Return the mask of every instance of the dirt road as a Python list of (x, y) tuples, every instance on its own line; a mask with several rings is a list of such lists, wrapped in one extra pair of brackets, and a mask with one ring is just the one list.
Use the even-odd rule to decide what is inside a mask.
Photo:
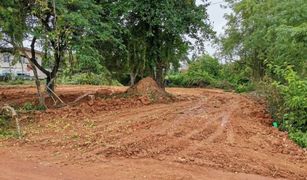
[[(272, 120), (265, 110), (265, 105), (249, 97), (219, 90), (171, 88), (167, 90), (171, 93), (182, 97), (180, 101), (166, 104), (147, 104), (138, 99), (96, 99), (93, 105), (83, 101), (79, 106), (48, 110), (44, 113), (36, 113), (32, 117), (28, 117), (23, 129), (26, 137), (22, 140), (0, 140), (0, 161), (0, 179), (145, 179), (266, 179), (274, 178), (297, 179), (307, 179), (307, 151), (300, 148), (288, 139), (287, 134), (271, 127)], [(9, 100), (10, 95), (22, 93), (22, 97), (29, 100), (35, 91), (31, 88), (21, 89), (0, 89), (2, 98)], [(99, 87), (88, 87), (79, 88), (71, 87), (61, 87), (58, 92), (64, 97), (73, 94), (82, 94), (82, 90), (88, 91)], [(122, 93), (126, 88), (105, 88), (109, 91)], [(22, 101), (17, 97), (13, 102)]]

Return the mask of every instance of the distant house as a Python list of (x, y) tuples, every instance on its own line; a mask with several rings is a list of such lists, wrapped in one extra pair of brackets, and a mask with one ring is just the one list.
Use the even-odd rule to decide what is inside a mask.
[[(14, 77), (19, 77), (29, 79), (34, 79), (34, 74), (30, 64), (28, 60), (24, 54), (20, 51), (21, 56), (16, 56), (12, 53), (14, 49), (10, 48), (0, 48), (0, 76), (12, 75)], [(43, 53), (39, 51), (36, 51), (36, 57), (37, 61), (41, 66)], [(37, 69), (39, 78), (42, 79), (46, 78), (45, 74), (43, 73), (39, 70), (38, 71)], [(28, 47), (23, 49), (27, 54), (29, 56), (31, 56), (31, 51)]]

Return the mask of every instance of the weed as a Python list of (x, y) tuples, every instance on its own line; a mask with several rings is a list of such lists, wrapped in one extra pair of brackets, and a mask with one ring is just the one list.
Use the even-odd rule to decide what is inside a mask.
[(39, 105), (35, 105), (30, 102), (25, 102), (27, 103), (24, 103), (21, 109), (25, 111), (33, 111), (37, 110), (42, 111), (46, 109), (44, 106)]
[(10, 119), (9, 117), (1, 115), (0, 118), (0, 138), (8, 138), (17, 137), (17, 133), (16, 132), (13, 128), (11, 123), (9, 119)]
[(293, 132), (289, 133), (289, 137), (294, 141), (300, 146), (304, 148), (306, 148), (307, 146), (307, 133), (304, 133), (300, 131), (295, 131), (297, 132)]

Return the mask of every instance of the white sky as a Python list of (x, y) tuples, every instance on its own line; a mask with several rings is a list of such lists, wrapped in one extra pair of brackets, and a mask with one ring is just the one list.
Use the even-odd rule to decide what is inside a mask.
[[(209, 17), (210, 20), (212, 24), (214, 31), (216, 31), (218, 36), (224, 33), (224, 29), (223, 28), (226, 24), (226, 19), (224, 18), (224, 14), (226, 13), (230, 13), (231, 11), (230, 9), (226, 9), (219, 6), (224, 5), (226, 5), (227, 4), (223, 1), (225, 0), (209, 0), (207, 1), (211, 3), (210, 4), (207, 10)], [(215, 55), (214, 54), (216, 51), (217, 50), (213, 47), (212, 47), (210, 42), (208, 42), (205, 47), (207, 52), (211, 55)], [(196, 3), (200, 4), (203, 3), (202, 0), (196, 0)]]

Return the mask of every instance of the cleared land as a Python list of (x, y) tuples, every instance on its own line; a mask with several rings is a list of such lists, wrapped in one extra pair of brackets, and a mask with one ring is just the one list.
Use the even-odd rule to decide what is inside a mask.
[[(307, 151), (300, 148), (287, 138), (287, 134), (271, 127), (272, 120), (266, 111), (264, 103), (249, 97), (219, 90), (170, 88), (166, 90), (177, 96), (177, 101), (166, 103), (151, 103), (150, 99), (142, 97), (128, 97), (122, 94), (127, 89), (123, 87), (72, 86), (61, 86), (56, 91), (65, 102), (71, 102), (83, 94), (90, 92), (95, 92), (95, 100), (86, 98), (76, 105), (50, 109), (45, 112), (26, 113), (21, 116), (22, 122), (22, 127), (25, 137), (21, 140), (12, 139), (6, 140), (0, 140), (0, 179), (7, 179), (145, 179), (263, 179), (267, 178), (306, 179), (307, 175)], [(7, 87), (0, 89), (0, 105), (8, 102), (17, 106), (35, 99), (35, 87)], [(46, 101), (51, 104), (51, 100)]]

